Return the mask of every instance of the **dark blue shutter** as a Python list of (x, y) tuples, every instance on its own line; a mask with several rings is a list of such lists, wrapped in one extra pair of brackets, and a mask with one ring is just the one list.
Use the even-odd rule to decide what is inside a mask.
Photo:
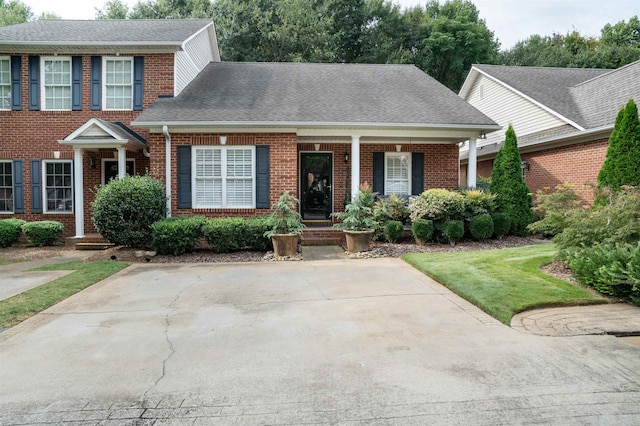
[(82, 109), (82, 56), (73, 56), (72, 59), (72, 110), (77, 111)]
[(424, 190), (424, 153), (412, 153), (412, 174), (411, 181), (412, 195), (420, 195)]
[(22, 60), (21, 56), (11, 56), (11, 90), (12, 110), (22, 110)]
[(40, 110), (40, 56), (29, 56), (29, 110)]
[(177, 146), (177, 167), (178, 171), (177, 182), (177, 208), (192, 208), (191, 170), (191, 146), (187, 145)]
[(256, 146), (256, 208), (270, 208), (270, 146), (266, 145)]
[(380, 195), (384, 195), (384, 191), (385, 185), (384, 181), (385, 173), (384, 166), (385, 168), (385, 163), (384, 152), (373, 152), (373, 192), (377, 193)]
[(101, 91), (102, 93), (101, 80), (102, 75), (101, 73), (102, 57), (98, 56), (92, 56), (91, 59), (91, 110), (101, 110)]
[(41, 160), (37, 159), (33, 159), (31, 162), (31, 188), (32, 210), (33, 213), (43, 213), (42, 200), (42, 183), (41, 164)]
[(144, 69), (144, 57), (140, 56), (134, 56), (134, 72), (133, 95), (133, 110), (143, 110), (143, 97)]
[(24, 213), (24, 163), (22, 159), (18, 159), (13, 161), (13, 183), (14, 213)]

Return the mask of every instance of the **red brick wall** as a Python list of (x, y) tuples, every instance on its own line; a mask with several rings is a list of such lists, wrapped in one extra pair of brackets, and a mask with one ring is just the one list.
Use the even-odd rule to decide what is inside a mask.
[[(28, 55), (22, 55), (22, 111), (0, 111), (0, 132), (2, 143), (0, 159), (24, 159), (25, 214), (14, 215), (27, 221), (42, 220), (56, 220), (65, 224), (65, 236), (75, 235), (75, 222), (73, 214), (31, 214), (31, 192), (30, 159), (52, 159), (55, 151), (61, 151), (60, 159), (73, 159), (73, 151), (71, 147), (59, 145), (58, 141), (66, 137), (91, 118), (100, 118), (111, 122), (118, 121), (128, 125), (139, 115), (141, 111), (91, 111), (90, 106), (91, 89), (90, 84), (91, 60), (89, 55), (83, 56), (82, 89), (82, 111), (30, 111), (28, 107)], [(145, 55), (144, 64), (144, 108), (148, 107), (159, 95), (173, 94), (174, 63), (172, 55)], [(91, 154), (85, 151), (83, 164), (84, 170), (85, 232), (95, 232), (91, 219), (89, 204), (93, 199), (93, 188), (101, 183), (101, 158), (113, 158), (112, 150)], [(136, 172), (142, 174), (149, 166), (149, 160), (140, 153), (127, 152), (127, 157), (136, 159)], [(89, 168), (89, 159), (93, 155), (96, 160), (96, 169)], [(144, 137), (148, 136), (147, 132), (141, 129), (133, 129)], [(58, 56), (72, 56), (61, 51)]]
[[(272, 205), (286, 189), (299, 197), (299, 152), (316, 152), (314, 143), (297, 144), (296, 134), (226, 134), (227, 138), (226, 145), (270, 145), (271, 186), (270, 197)], [(456, 145), (415, 145), (402, 147), (404, 152), (421, 152), (425, 154), (425, 189), (434, 188), (456, 188), (458, 181), (458, 153)], [(178, 145), (219, 145), (219, 134), (172, 134), (172, 189), (172, 216), (197, 214), (209, 217), (240, 216), (246, 217), (258, 214), (269, 213), (268, 209), (177, 209), (177, 167), (176, 158)], [(350, 174), (351, 158), (348, 164), (344, 164), (344, 152), (351, 154), (350, 145), (326, 143), (319, 146), (319, 152), (333, 152), (333, 187), (334, 211), (342, 211), (346, 188), (347, 170)], [(396, 145), (362, 144), (360, 163), (361, 182), (372, 184), (373, 170), (372, 171), (373, 152), (396, 152)], [(152, 153), (151, 166), (151, 173), (165, 182), (165, 139), (163, 134), (152, 134), (149, 140)]]

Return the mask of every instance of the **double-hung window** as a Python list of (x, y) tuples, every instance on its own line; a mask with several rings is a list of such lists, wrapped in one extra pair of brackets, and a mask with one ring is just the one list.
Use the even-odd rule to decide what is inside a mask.
[(0, 56), (0, 110), (11, 110), (11, 62), (9, 57)]
[(233, 146), (224, 147), (194, 146), (192, 158), (194, 171), (193, 178), (193, 204), (195, 208), (255, 208), (255, 147)]
[(44, 110), (71, 110), (72, 105), (72, 84), (71, 61), (71, 57), (44, 57), (42, 60), (43, 80), (42, 78), (43, 90), (42, 89)]
[(133, 104), (133, 58), (109, 57), (102, 58), (103, 60), (104, 101), (103, 110), (132, 110)]
[(12, 213), (14, 208), (13, 179), (13, 174), (12, 161), (0, 161), (0, 213)]
[(411, 156), (407, 153), (392, 153), (390, 152), (385, 154), (385, 166), (384, 193), (387, 195), (395, 194), (396, 195), (411, 195)]
[(45, 212), (50, 213), (73, 213), (73, 186), (72, 165), (72, 161), (44, 161), (43, 168), (43, 180), (45, 184), (43, 189), (45, 200)]

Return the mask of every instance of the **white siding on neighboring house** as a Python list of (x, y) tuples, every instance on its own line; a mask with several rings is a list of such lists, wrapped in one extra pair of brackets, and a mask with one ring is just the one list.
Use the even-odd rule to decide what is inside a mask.
[(207, 31), (202, 31), (185, 43), (183, 51), (176, 52), (175, 59), (175, 91), (174, 96), (176, 96), (188, 85), (207, 64), (214, 60), (214, 54), (211, 49), (210, 33)]
[(478, 147), (488, 144), (498, 143), (504, 141), (504, 135), (510, 123), (513, 127), (518, 138), (530, 134), (561, 126), (567, 123), (525, 98), (484, 75), (479, 75), (465, 100), (503, 127), (503, 129), (488, 134), (486, 139), (478, 141)]

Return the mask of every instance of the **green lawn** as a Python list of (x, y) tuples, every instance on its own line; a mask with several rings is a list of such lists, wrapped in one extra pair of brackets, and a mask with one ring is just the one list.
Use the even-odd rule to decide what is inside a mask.
[(18, 260), (14, 260), (0, 259), (0, 266), (10, 264), (21, 262)]
[(508, 326), (513, 315), (519, 312), (537, 307), (564, 306), (584, 304), (607, 303), (606, 299), (586, 289), (548, 275), (539, 270), (541, 266), (552, 261), (556, 251), (554, 244), (538, 244), (519, 248), (448, 253), (420, 253), (404, 254), (403, 259), (416, 268), (444, 285), (451, 290), (479, 307)]
[(128, 263), (109, 261), (86, 262), (80, 261), (74, 261), (65, 263), (49, 265), (33, 269), (33, 271), (73, 270), (74, 272), (0, 302), (0, 328), (9, 328), (63, 300), (95, 283), (100, 281), (128, 266)]

